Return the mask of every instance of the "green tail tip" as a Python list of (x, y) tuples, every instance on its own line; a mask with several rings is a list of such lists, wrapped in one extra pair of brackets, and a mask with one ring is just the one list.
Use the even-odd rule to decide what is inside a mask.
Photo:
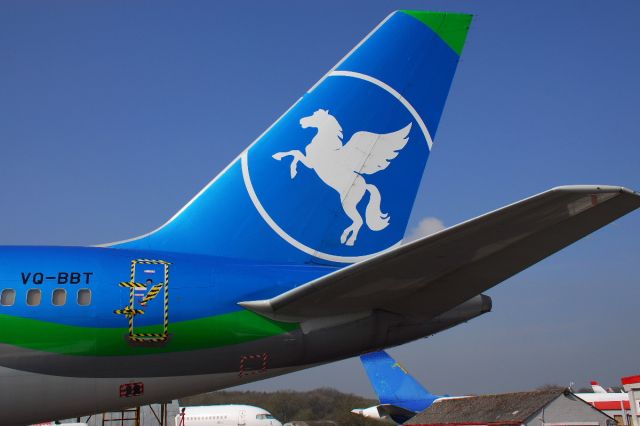
[(461, 54), (472, 18), (470, 14), (442, 12), (407, 10), (401, 10), (401, 12), (416, 18), (440, 36), (443, 41), (453, 50), (459, 55)]

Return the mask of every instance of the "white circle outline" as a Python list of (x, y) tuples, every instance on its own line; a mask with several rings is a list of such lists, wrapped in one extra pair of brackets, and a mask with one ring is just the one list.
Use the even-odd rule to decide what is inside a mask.
[[(249, 148), (241, 154), (241, 166), (243, 179), (249, 196), (259, 214), (272, 229), (279, 236), (291, 245), (303, 252), (318, 258), (339, 263), (355, 263), (369, 258), (399, 246), (403, 242), (401, 240), (383, 250), (366, 255), (358, 256), (339, 256), (321, 252), (305, 245), (291, 236), (279, 226), (267, 212), (259, 200), (251, 182), (248, 163), (248, 156)], [(326, 77), (350, 77), (360, 79), (371, 83), (381, 88), (396, 98), (409, 111), (413, 118), (418, 124), (424, 136), (430, 152), (433, 142), (425, 124), (413, 106), (398, 92), (387, 84), (375, 78), (365, 74), (349, 71), (332, 71)]]

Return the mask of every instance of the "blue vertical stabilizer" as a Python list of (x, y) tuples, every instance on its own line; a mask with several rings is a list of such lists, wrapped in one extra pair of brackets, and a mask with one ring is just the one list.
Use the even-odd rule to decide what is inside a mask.
[(416, 412), (422, 411), (428, 407), (437, 399), (442, 396), (433, 395), (416, 380), (397, 362), (384, 351), (363, 354), (360, 358), (371, 383), (378, 397), (381, 404), (389, 404)]
[(343, 59), (325, 75), (270, 127), (164, 225), (146, 235), (104, 246), (119, 248), (153, 250), (278, 262), (322, 264), (336, 266), (354, 263), (398, 245), (402, 240), (435, 136), (471, 19), (470, 15), (438, 12), (398, 11), (390, 15)]

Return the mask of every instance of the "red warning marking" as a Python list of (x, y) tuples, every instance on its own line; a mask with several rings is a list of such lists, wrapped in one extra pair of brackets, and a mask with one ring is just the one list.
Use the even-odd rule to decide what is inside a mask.
[(596, 195), (591, 195), (591, 204), (592, 206), (596, 206), (598, 203), (598, 196)]
[(121, 398), (125, 398), (137, 396), (144, 394), (144, 386), (143, 382), (137, 382), (131, 383), (121, 384), (119, 390), (119, 395)]
[(239, 376), (243, 376), (264, 373), (268, 368), (269, 355), (266, 352), (261, 354), (243, 355), (240, 357), (240, 361)]

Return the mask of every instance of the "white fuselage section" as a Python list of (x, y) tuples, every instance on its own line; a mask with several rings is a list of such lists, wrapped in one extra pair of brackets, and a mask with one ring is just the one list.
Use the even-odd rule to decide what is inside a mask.
[(216, 425), (235, 426), (282, 426), (281, 422), (276, 419), (267, 411), (258, 407), (246, 405), (212, 405), (210, 406), (205, 406), (185, 407), (180, 409), (181, 413), (176, 416), (175, 421), (175, 426), (212, 426)]

